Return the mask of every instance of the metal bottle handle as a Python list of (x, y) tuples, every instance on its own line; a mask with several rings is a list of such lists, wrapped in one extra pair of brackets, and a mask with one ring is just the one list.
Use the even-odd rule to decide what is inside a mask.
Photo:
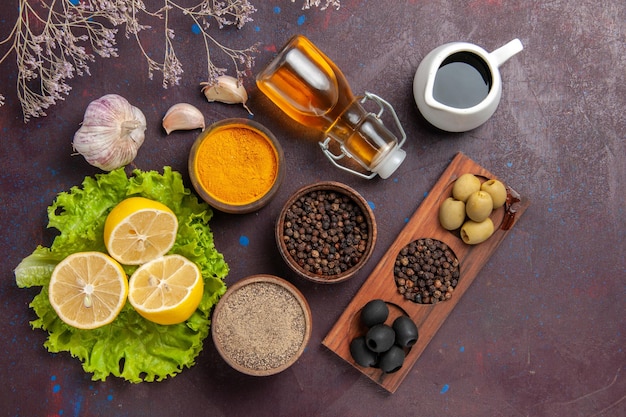
[[(341, 154), (335, 154), (330, 150), (329, 145), (333, 138), (327, 136), (324, 141), (320, 141), (319, 144), (322, 150), (332, 164), (341, 169), (363, 178), (368, 179), (374, 178), (377, 174), (373, 172), (368, 175), (341, 164), (337, 161), (339, 161), (346, 157), (357, 160), (345, 148), (344, 146), (340, 144)], [(398, 147), (402, 147), (406, 139), (406, 134), (394, 109), (393, 106), (382, 98), (372, 93), (366, 92), (360, 102), (363, 104), (368, 100), (372, 100), (379, 106), (379, 110), (375, 117), (382, 123), (381, 117), (386, 107), (389, 110), (401, 134), (401, 139), (398, 144)]]

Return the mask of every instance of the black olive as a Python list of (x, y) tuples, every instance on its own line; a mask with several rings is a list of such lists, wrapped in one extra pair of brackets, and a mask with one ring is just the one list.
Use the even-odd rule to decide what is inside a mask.
[(389, 310), (387, 304), (383, 300), (375, 299), (368, 302), (363, 308), (361, 312), (361, 320), (363, 324), (369, 328), (375, 325), (384, 323), (388, 316)]
[(366, 367), (376, 366), (378, 358), (377, 354), (368, 348), (365, 341), (365, 337), (361, 336), (361, 337), (354, 338), (350, 344), (350, 352), (355, 362), (361, 366)]
[(418, 329), (414, 322), (407, 316), (400, 316), (393, 321), (392, 327), (395, 332), (396, 336), (396, 344), (402, 347), (411, 347), (417, 342), (418, 338)]
[(405, 353), (403, 349), (397, 345), (393, 345), (390, 349), (382, 354), (380, 360), (379, 365), (381, 370), (386, 373), (391, 373), (395, 372), (401, 368), (403, 364), (405, 357)]
[(387, 351), (394, 344), (395, 340), (395, 332), (390, 326), (383, 324), (377, 324), (369, 329), (365, 337), (366, 341), (367, 347), (371, 350), (378, 353)]

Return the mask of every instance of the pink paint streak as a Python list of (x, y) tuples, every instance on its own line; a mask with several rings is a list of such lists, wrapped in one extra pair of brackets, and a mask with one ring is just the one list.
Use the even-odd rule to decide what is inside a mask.
[(502, 0), (475, 0), (470, 3), (470, 7), (472, 8), (486, 6), (502, 6)]

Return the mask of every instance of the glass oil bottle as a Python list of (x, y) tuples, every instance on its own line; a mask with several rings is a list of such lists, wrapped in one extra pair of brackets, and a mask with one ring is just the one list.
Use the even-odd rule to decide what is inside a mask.
[[(325, 55), (308, 39), (301, 35), (296, 35), (283, 47), (275, 58), (258, 74), (256, 79), (259, 89), (290, 117), (303, 125), (324, 132), (325, 138), (320, 144), (322, 150), (333, 164), (339, 168), (369, 179), (378, 175), (382, 178), (387, 178), (392, 175), (405, 159), (406, 153), (401, 147), (407, 137), (392, 106), (381, 98), (371, 93), (366, 93), (361, 97), (354, 96), (344, 75), (330, 59)], [(385, 108), (389, 110), (401, 134), (401, 140), (383, 125), (381, 118)], [(345, 157), (352, 158), (370, 173), (365, 174), (338, 162)], [(366, 110), (363, 103), (368, 100), (372, 100), (380, 107), (378, 113), (373, 113)], [(342, 153), (336, 154), (330, 150), (330, 143), (333, 139), (339, 144)]]

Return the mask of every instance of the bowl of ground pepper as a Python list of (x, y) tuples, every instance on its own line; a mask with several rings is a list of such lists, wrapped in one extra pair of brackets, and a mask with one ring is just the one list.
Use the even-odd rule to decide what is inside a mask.
[(240, 372), (254, 376), (266, 376), (280, 373), (295, 363), (303, 352), (310, 338), (312, 328), (311, 313), (308, 303), (302, 294), (294, 285), (283, 279), (273, 275), (259, 274), (242, 279), (229, 288), (216, 305), (212, 318), (212, 338), (220, 356), (233, 368)]
[(367, 263), (373, 252), (377, 236), (377, 228), (374, 215), (368, 203), (357, 191), (342, 183), (331, 181), (326, 181), (305, 186), (294, 193), (284, 205), (276, 223), (275, 236), (279, 251), (286, 264), (301, 277), (319, 283), (328, 284), (342, 282), (352, 277)]
[(203, 200), (215, 208), (226, 213), (241, 214), (255, 211), (267, 204), (276, 193), (284, 178), (284, 155), (281, 145), (272, 133), (259, 123), (244, 118), (231, 118), (217, 122), (210, 126), (198, 136), (191, 149), (188, 162), (189, 173), (193, 187)]

